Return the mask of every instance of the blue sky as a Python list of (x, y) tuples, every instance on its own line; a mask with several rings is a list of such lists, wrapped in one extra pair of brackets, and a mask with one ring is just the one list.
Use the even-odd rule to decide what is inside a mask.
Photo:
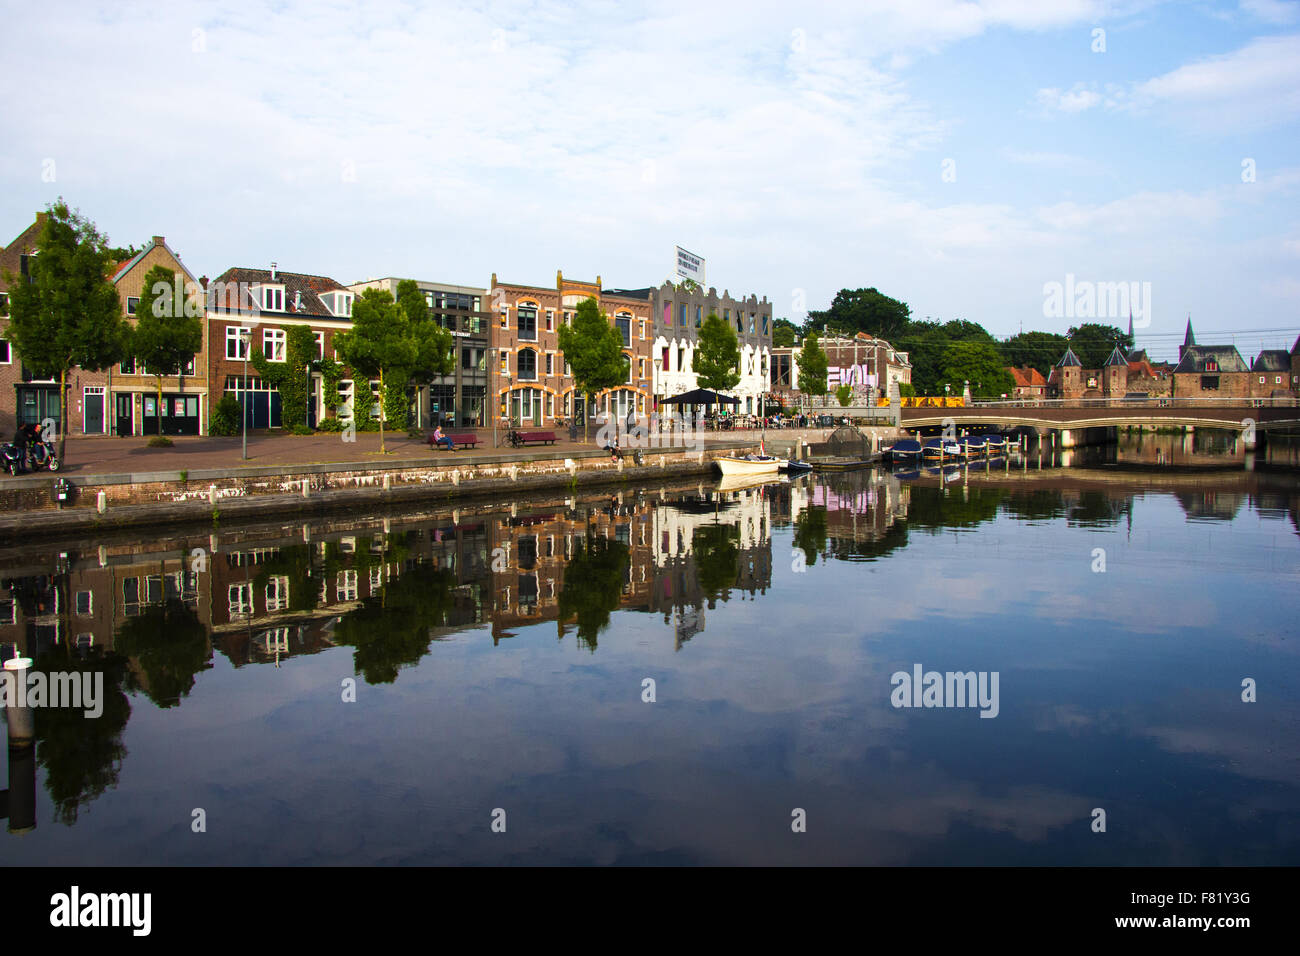
[[(346, 283), (387, 274), (485, 286), (491, 278), (549, 285), (557, 270), (617, 287), (652, 284), (667, 276), (675, 243), (706, 257), (710, 286), (769, 297), (778, 316), (824, 307), (840, 287), (874, 286), (909, 303), (918, 317), (975, 319), (1000, 336), (1028, 327), (1063, 332), (1070, 320), (1044, 316), (1045, 282), (1151, 282), (1151, 323), (1138, 336), (1158, 357), (1173, 353), (1189, 313), (1202, 341), (1235, 342), (1248, 358), (1262, 347), (1289, 347), (1300, 330), (1300, 4), (1292, 2), (1158, 2), (1154, 0), (916, 0), (910, 3), (539, 3), (317, 3), (5, 5), (0, 64), (23, 93), (0, 102), (0, 232), (5, 243), (60, 194), (123, 245), (162, 233), (196, 273), (212, 276), (235, 264), (326, 274)], [(1243, 161), (1254, 160), (1254, 182), (1243, 182)]]

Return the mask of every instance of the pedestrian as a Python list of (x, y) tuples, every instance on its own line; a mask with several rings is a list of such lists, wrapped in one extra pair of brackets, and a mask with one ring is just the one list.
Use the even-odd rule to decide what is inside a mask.
[(455, 446), (454, 441), (450, 435), (445, 435), (440, 424), (435, 429), (433, 436), (435, 444), (440, 444), (445, 446), (448, 451), (455, 451)]

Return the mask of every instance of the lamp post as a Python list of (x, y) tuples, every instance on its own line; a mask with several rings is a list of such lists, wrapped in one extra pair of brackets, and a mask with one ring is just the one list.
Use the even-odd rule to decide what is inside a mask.
[(247, 461), (247, 432), (249, 412), (248, 361), (251, 350), (251, 339), (255, 326), (240, 326), (240, 336), (242, 345), (244, 368), (242, 395), (242, 459)]
[(652, 390), (654, 407), (653, 409), (655, 418), (657, 428), (659, 424), (659, 415), (658, 411), (659, 403), (659, 390), (663, 360), (662, 357), (655, 357), (653, 361), (654, 375), (654, 379), (652, 383)]

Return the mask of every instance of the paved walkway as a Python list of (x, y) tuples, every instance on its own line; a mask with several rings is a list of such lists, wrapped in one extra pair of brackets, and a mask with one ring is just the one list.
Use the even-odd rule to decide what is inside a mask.
[[(532, 445), (512, 450), (500, 432), (497, 439), (505, 446), (494, 448), (492, 430), (477, 430), (480, 443), (473, 451), (467, 448), (452, 452), (428, 447), (424, 438), (411, 439), (404, 432), (385, 434), (386, 455), (381, 455), (378, 432), (357, 432), (354, 442), (344, 442), (339, 433), (319, 433), (308, 437), (277, 433), (249, 434), (247, 460), (243, 460), (241, 437), (174, 437), (172, 448), (148, 448), (148, 437), (74, 437), (67, 439), (63, 473), (79, 476), (251, 467), (360, 463), (375, 464), (390, 460), (428, 459), (432, 463), (444, 463), (459, 456), (485, 460), (485, 456), (507, 460), (531, 459), (547, 453), (561, 458), (572, 451), (597, 451), (596, 427), (592, 427), (589, 443), (567, 441), (567, 431), (555, 430), (564, 437), (553, 445)], [(706, 442), (734, 443), (758, 440), (758, 430), (738, 430), (704, 434)], [(791, 439), (802, 434), (812, 441), (822, 441), (827, 429), (769, 431), (771, 438)], [(671, 434), (660, 435), (662, 447), (670, 446)], [(28, 477), (49, 480), (49, 473), (42, 471)]]

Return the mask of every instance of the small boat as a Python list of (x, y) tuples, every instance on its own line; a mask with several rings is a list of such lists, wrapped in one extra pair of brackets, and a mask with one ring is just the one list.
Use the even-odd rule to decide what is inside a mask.
[(926, 440), (922, 448), (922, 456), (927, 459), (956, 458), (960, 457), (962, 453), (961, 447), (956, 441), (949, 439), (934, 438)]
[(963, 450), (963, 454), (967, 457), (976, 457), (984, 455), (988, 450), (986, 436), (980, 435), (967, 435), (960, 440)]
[(724, 476), (735, 475), (750, 475), (777, 474), (782, 465), (786, 464), (788, 460), (765, 455), (751, 455), (745, 456), (726, 456), (713, 460)]
[(883, 455), (886, 461), (915, 461), (921, 454), (922, 450), (921, 443), (914, 439), (901, 439), (889, 448), (884, 450)]
[(992, 454), (1000, 452), (1006, 447), (1006, 442), (1003, 436), (998, 433), (991, 433), (984, 436), (989, 453)]
[(779, 470), (789, 473), (801, 473), (813, 470), (813, 465), (809, 462), (792, 459), (788, 459), (785, 463), (781, 465)]

